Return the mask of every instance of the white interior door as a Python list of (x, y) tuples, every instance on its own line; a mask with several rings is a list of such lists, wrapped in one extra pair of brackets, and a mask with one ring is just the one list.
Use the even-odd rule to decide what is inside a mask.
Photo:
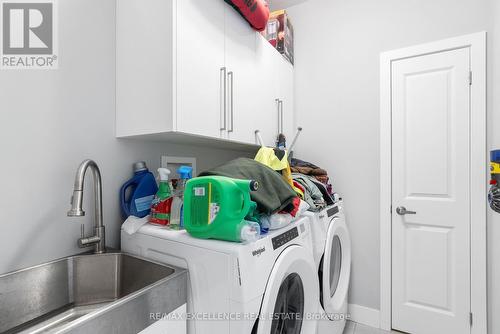
[(470, 139), (469, 119), (470, 113), (470, 49), (465, 48), (395, 61), (392, 66), (392, 174), (392, 325), (394, 329), (415, 334), (451, 333), (455, 334), (470, 333), (470, 191), (469, 187), (470, 167), (469, 147)]

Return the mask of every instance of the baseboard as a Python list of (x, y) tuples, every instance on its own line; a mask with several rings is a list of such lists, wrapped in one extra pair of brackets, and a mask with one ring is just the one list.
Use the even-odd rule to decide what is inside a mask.
[(348, 304), (348, 308), (350, 315), (350, 320), (355, 322), (376, 328), (380, 328), (380, 311), (378, 310), (355, 304)]

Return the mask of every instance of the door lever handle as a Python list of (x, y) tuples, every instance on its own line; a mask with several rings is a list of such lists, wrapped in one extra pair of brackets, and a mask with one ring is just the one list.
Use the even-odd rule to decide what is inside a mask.
[(402, 207), (397, 207), (396, 211), (398, 215), (417, 214), (416, 213), (415, 211), (408, 211), (405, 207), (401, 206)]

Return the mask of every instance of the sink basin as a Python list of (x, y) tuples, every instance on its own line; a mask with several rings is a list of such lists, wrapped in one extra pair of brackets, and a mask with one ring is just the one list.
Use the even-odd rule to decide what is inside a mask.
[(161, 264), (123, 253), (105, 253), (107, 254), (73, 256), (5, 274), (0, 276), (0, 333), (137, 333), (154, 322), (152, 313), (168, 314), (186, 302), (187, 272), (183, 269)]

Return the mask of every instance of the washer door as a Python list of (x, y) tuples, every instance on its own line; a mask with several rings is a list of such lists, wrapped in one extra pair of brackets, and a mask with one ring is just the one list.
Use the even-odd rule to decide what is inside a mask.
[(347, 300), (348, 289), (349, 285), (351, 261), (351, 247), (349, 234), (344, 219), (333, 218), (329, 225), (322, 264), (320, 269), (321, 303), (330, 320), (334, 320), (337, 314), (343, 312), (343, 307)]
[(315, 333), (316, 329), (317, 321), (311, 320), (318, 311), (318, 297), (319, 286), (315, 273), (314, 261), (310, 252), (301, 246), (293, 245), (285, 249), (278, 258), (269, 277), (262, 303), (260, 317), (257, 327), (256, 334), (298, 334)]

